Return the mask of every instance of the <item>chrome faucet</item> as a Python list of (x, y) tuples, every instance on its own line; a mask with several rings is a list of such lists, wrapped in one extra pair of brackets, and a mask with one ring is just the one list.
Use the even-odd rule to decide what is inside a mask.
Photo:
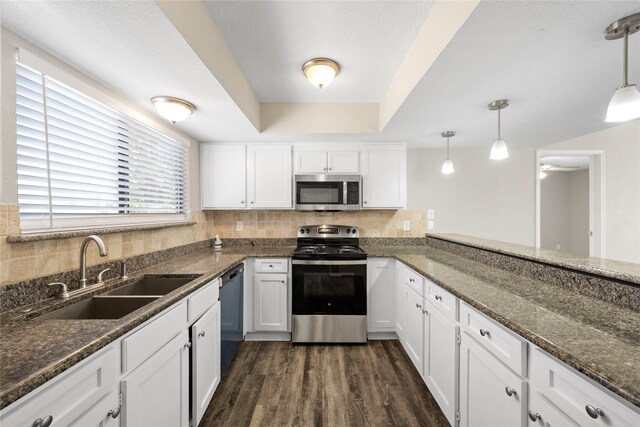
[(101, 238), (95, 235), (91, 235), (85, 238), (81, 246), (80, 255), (80, 287), (85, 289), (87, 280), (86, 277), (86, 256), (88, 245), (93, 241), (96, 243), (99, 249), (99, 253), (101, 257), (105, 257), (108, 254), (104, 243)]

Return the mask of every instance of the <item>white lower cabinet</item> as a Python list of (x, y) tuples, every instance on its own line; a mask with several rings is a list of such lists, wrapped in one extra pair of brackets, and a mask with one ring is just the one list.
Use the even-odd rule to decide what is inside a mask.
[(288, 327), (287, 320), (287, 301), (287, 274), (277, 273), (259, 273), (255, 275), (255, 288), (254, 299), (255, 309), (254, 313), (255, 317), (255, 323), (254, 327), (256, 331), (281, 331), (286, 332)]
[(393, 332), (395, 329), (395, 260), (387, 258), (369, 258), (367, 261), (367, 306), (368, 332)]
[(58, 423), (51, 424), (56, 426), (91, 427), (116, 427), (120, 425), (120, 418), (119, 418), (121, 406), (119, 401), (120, 397), (117, 389), (113, 389), (110, 393), (89, 409), (70, 422)]
[(221, 332), (220, 303), (216, 303), (192, 326), (191, 331), (192, 348), (191, 355), (192, 377), (191, 388), (193, 425), (197, 426), (202, 418), (220, 382), (221, 372)]
[(189, 334), (185, 329), (161, 349), (121, 381), (121, 390), (123, 397), (122, 427), (130, 427), (148, 426), (159, 427), (189, 427)]
[(424, 328), (423, 297), (417, 293), (414, 289), (409, 286), (405, 286), (405, 311), (406, 321), (404, 331), (404, 336), (403, 345), (409, 356), (420, 373), (422, 374), (423, 364)]
[(528, 417), (528, 427), (578, 427), (578, 424), (576, 423), (548, 402), (534, 390), (531, 390), (529, 394)]
[(430, 391), (438, 403), (443, 412), (451, 424), (455, 426), (457, 405), (458, 361), (459, 354), (457, 342), (459, 331), (458, 325), (430, 304), (425, 304), (427, 307), (425, 315), (424, 342), (424, 360), (423, 377)]
[(495, 357), (466, 332), (461, 335), (460, 362), (460, 426), (497, 427), (512, 427), (525, 425), (525, 420), (527, 404), (527, 382), (512, 371)]
[(404, 340), (404, 326), (406, 322), (406, 315), (405, 311), (406, 301), (406, 294), (404, 280), (406, 267), (397, 261), (396, 266), (396, 278), (394, 286), (395, 290), (395, 331), (402, 343)]

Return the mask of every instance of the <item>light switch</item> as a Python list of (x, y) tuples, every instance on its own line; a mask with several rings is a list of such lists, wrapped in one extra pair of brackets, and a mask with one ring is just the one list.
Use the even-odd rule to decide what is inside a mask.
[(428, 209), (427, 212), (427, 219), (431, 220), (435, 219), (435, 213), (434, 209)]
[(410, 231), (411, 229), (411, 221), (409, 220), (405, 220), (403, 223), (403, 230), (406, 231)]
[(237, 221), (236, 224), (236, 230), (239, 231), (243, 231), (243, 221)]
[(429, 230), (433, 230), (434, 228), (434, 221), (432, 220), (428, 220), (427, 223), (427, 229)]

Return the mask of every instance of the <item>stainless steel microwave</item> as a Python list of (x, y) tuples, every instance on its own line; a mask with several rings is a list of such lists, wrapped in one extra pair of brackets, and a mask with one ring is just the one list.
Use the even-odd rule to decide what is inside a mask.
[(327, 211), (358, 210), (361, 208), (362, 196), (362, 179), (360, 175), (337, 175), (315, 174), (313, 175), (295, 175), (295, 209), (299, 211)]

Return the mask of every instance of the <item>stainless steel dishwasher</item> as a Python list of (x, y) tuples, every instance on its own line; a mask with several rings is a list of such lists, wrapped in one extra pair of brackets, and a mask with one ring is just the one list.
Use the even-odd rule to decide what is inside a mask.
[(243, 290), (244, 282), (243, 278), (244, 266), (240, 264), (234, 267), (222, 276), (219, 295), (221, 306), (221, 375), (224, 373), (232, 361), (240, 344), (244, 340), (243, 331)]

